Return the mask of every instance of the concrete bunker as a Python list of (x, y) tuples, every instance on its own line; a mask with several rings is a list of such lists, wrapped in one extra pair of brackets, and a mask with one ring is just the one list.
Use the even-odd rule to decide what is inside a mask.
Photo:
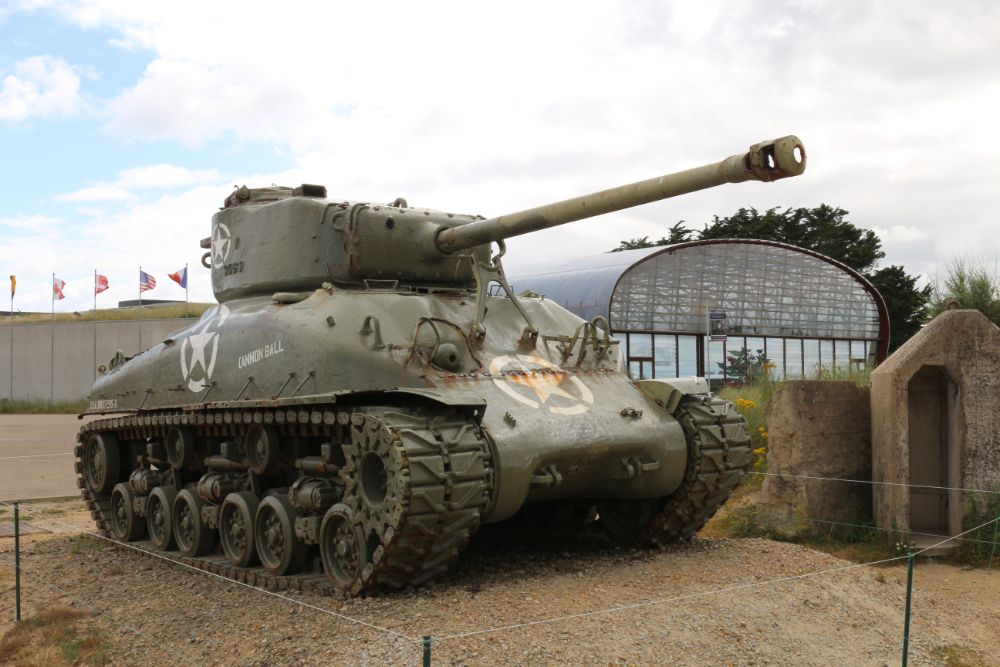
[(967, 516), (971, 507), (987, 500), (982, 494), (1000, 491), (1000, 329), (976, 310), (958, 310), (942, 313), (902, 346), (871, 374), (872, 463), (875, 525), (907, 536), (918, 545), (935, 544), (943, 536), (954, 536), (974, 526), (979, 517)]

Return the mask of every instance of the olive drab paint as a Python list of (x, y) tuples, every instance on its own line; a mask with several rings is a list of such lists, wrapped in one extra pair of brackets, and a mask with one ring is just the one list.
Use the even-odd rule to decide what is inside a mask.
[[(718, 185), (799, 175), (805, 170), (805, 149), (796, 137), (784, 137), (709, 165), (495, 218), (410, 207), (404, 199), (382, 205), (333, 199), (322, 186), (239, 188), (227, 197), (202, 244), (218, 302), (196, 323), (129, 360), (114, 362), (92, 387), (90, 414), (125, 414), (82, 430), (79, 449), (85, 494), (95, 506), (100, 527), (127, 534), (107, 505), (144, 509), (146, 495), (158, 489), (157, 512), (169, 501), (185, 516), (200, 515), (203, 522), (177, 524), (179, 549), (199, 550), (184, 536), (226, 524), (221, 547), (237, 568), (248, 562), (233, 535), (253, 533), (256, 521), (277, 528), (287, 547), (272, 554), (268, 543), (255, 542), (266, 570), (291, 574), (305, 545), (318, 543), (322, 565), (336, 588), (351, 595), (431, 578), (444, 569), (480, 522), (503, 521), (528, 503), (551, 501), (594, 504), (611, 536), (634, 541), (667, 541), (690, 536), (721, 505), (749, 462), (745, 423), (726, 402), (710, 396), (704, 380), (632, 381), (606, 318), (586, 322), (543, 297), (512, 294), (502, 269), (505, 238)], [(423, 548), (419, 568), (394, 565)]]

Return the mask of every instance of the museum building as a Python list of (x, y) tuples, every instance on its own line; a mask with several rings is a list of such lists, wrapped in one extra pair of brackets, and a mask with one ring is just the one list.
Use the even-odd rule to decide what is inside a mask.
[(588, 321), (599, 315), (608, 319), (612, 333), (624, 347), (633, 379), (700, 376), (733, 381), (726, 358), (766, 359), (774, 379), (813, 377), (822, 370), (849, 370), (880, 363), (888, 354), (889, 322), (885, 304), (880, 294), (863, 276), (840, 262), (812, 251), (772, 241), (735, 239), (695, 241), (668, 246), (605, 253), (514, 275), (509, 281), (516, 292), (528, 290), (549, 298)]

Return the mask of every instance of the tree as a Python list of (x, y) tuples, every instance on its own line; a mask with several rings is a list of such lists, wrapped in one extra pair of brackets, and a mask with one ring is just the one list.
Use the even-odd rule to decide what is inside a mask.
[(995, 264), (991, 269), (985, 261), (978, 261), (965, 258), (957, 258), (948, 263), (946, 269), (947, 273), (943, 280), (936, 280), (930, 288), (930, 301), (927, 308), (928, 317), (934, 317), (950, 307), (954, 301), (962, 308), (979, 310), (995, 324), (1000, 325), (1000, 275)]
[(716, 362), (719, 371), (723, 373), (728, 381), (744, 384), (753, 384), (765, 378), (774, 366), (765, 356), (762, 349), (749, 351), (745, 348), (740, 348), (728, 353), (726, 363)]
[(880, 240), (873, 231), (859, 228), (846, 220), (849, 211), (822, 204), (815, 208), (790, 208), (780, 211), (774, 207), (762, 213), (753, 208), (741, 208), (733, 216), (722, 218), (714, 215), (713, 220), (700, 234), (700, 239), (720, 239), (735, 238), (773, 240), (811, 250), (841, 262), (863, 274), (871, 271), (884, 256)]
[(884, 298), (890, 322), (890, 350), (894, 350), (904, 343), (911, 336), (918, 331), (925, 321), (925, 307), (931, 295), (931, 285), (917, 289), (916, 284), (916, 277), (909, 276), (901, 266), (893, 265), (878, 270), (868, 276), (869, 280)]
[(627, 241), (621, 241), (618, 247), (613, 249), (612, 252), (677, 244), (691, 241), (694, 231), (683, 227), (684, 221), (682, 220), (671, 227), (668, 236), (662, 237), (656, 242), (649, 241), (649, 237), (634, 238)]

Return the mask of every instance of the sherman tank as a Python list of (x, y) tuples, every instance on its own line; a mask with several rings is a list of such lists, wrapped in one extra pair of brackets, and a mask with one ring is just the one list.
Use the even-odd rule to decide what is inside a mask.
[(750, 461), (747, 425), (731, 404), (711, 394), (704, 378), (633, 380), (605, 317), (584, 321), (540, 294), (514, 294), (501, 267), (506, 238), (726, 183), (770, 181), (803, 173), (807, 162), (801, 141), (791, 136), (759, 144), (720, 162), (490, 219), (408, 206), (403, 198), (386, 205), (333, 199), (322, 186), (238, 188), (226, 198), (202, 244), (218, 302), (195, 323), (129, 359), (119, 353), (99, 370), (86, 415), (106, 415), (81, 427), (76, 452), (80, 488), (101, 532), (121, 542), (136, 542), (233, 577), (285, 588), (289, 581), (318, 578), (345, 597), (423, 584), (446, 571), (481, 524), (508, 519), (530, 504), (583, 509), (615, 540), (643, 546), (690, 539), (737, 486)]

